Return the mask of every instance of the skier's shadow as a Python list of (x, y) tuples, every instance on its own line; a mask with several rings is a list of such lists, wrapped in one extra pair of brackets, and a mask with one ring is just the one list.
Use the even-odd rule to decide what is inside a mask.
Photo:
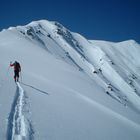
[(45, 91), (39, 89), (31, 85), (23, 83), (24, 82), (19, 82), (25, 86), (29, 87), (40, 92), (41, 93), (46, 94), (44, 95), (48, 95), (50, 94)]

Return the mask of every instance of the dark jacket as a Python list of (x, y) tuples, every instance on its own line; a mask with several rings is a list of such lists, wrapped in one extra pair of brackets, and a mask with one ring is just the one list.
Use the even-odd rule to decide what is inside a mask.
[(9, 65), (12, 67), (14, 67), (14, 71), (16, 71), (20, 72), (21, 71), (21, 67), (19, 63), (17, 62), (13, 62), (15, 63)]

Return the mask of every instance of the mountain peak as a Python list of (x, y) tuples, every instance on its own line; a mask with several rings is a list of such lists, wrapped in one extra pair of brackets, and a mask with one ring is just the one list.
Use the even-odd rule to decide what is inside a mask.
[[(7, 30), (0, 33), (0, 67), (0, 92), (1, 96), (0, 101), (0, 125), (2, 132), (0, 135), (0, 139), (5, 139), (6, 134), (8, 139), (35, 139), (39, 140), (44, 139), (55, 140), (53, 139), (68, 140), (77, 139), (84, 140), (103, 139), (107, 138), (109, 139), (130, 140), (134, 139), (139, 140), (140, 136), (140, 116), (139, 118), (140, 108), (140, 46), (133, 40), (116, 43), (105, 41), (96, 41), (88, 40), (80, 34), (71, 32), (58, 22), (52, 22), (45, 20), (41, 20), (32, 22), (24, 26), (11, 27)], [(15, 85), (13, 73), (8, 64), (11, 60), (20, 62), (22, 71), (19, 80), (21, 81)], [(5, 124), (6, 117), (9, 116)]]

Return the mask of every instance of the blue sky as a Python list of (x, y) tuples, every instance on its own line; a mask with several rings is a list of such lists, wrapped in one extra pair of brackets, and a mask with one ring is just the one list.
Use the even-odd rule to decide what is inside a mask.
[(77, 32), (89, 39), (93, 39), (113, 41), (121, 41), (131, 39), (133, 39), (140, 43), (140, 5), (140, 0), (8, 0), (0, 0), (0, 30), (4, 28), (8, 28), (10, 26), (24, 25), (32, 21), (41, 19), (54, 20), (59, 22), (72, 31)]

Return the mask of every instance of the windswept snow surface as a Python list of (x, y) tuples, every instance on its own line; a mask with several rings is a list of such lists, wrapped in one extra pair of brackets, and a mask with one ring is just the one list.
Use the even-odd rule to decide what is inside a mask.
[[(46, 20), (42, 20), (33, 22), (25, 26), (10, 27), (9, 29), (0, 32), (0, 87), (0, 139), (5, 140), (88, 140), (125, 140), (140, 140), (140, 60), (140, 45), (134, 41), (130, 40), (118, 43), (103, 41), (88, 40), (76, 33), (71, 32), (57, 22), (50, 22)], [(16, 60), (21, 63), (22, 70), (19, 83), (15, 83), (13, 79), (13, 69), (8, 67), (10, 62)]]

